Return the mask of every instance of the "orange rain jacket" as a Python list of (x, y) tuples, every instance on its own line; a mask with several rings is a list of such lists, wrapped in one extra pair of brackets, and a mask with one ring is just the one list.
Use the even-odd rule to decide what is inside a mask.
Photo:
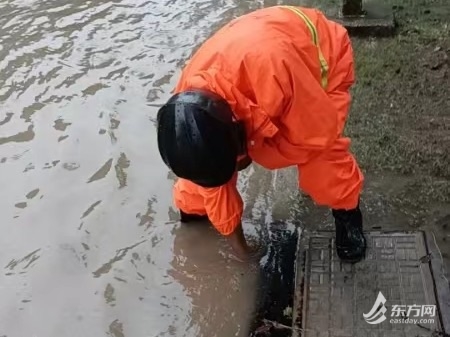
[[(243, 120), (246, 126), (249, 154), (253, 161), (271, 170), (296, 165), (299, 170), (299, 186), (318, 204), (340, 209), (350, 209), (356, 207), (363, 183), (363, 176), (353, 156), (349, 151), (350, 140), (342, 135), (351, 101), (349, 90), (354, 81), (353, 54), (350, 40), (346, 30), (335, 22), (329, 21), (319, 10), (299, 7), (276, 6), (258, 10), (235, 19), (206, 41), (194, 55), (183, 71), (174, 92), (193, 88), (210, 90), (220, 95), (228, 101), (237, 118)], [(179, 179), (174, 187), (174, 202), (177, 207), (187, 213), (206, 215), (221, 234), (228, 235), (240, 224), (243, 208), (243, 202), (236, 186), (237, 172), (230, 182), (218, 188), (203, 188), (184, 179)]]

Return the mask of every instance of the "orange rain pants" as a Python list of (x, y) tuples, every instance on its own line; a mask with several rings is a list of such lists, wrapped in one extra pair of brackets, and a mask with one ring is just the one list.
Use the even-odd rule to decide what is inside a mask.
[[(206, 41), (194, 55), (183, 71), (174, 92), (194, 88), (210, 90), (220, 95), (228, 101), (238, 119), (243, 120), (246, 126), (249, 155), (255, 162), (268, 169), (276, 169), (296, 165), (299, 171), (299, 187), (308, 194), (317, 204), (339, 209), (351, 209), (356, 207), (363, 184), (363, 175), (349, 150), (350, 139), (342, 136), (351, 100), (349, 90), (354, 81), (353, 53), (350, 40), (344, 27), (328, 20), (319, 10), (299, 7), (276, 6), (258, 10), (235, 19)], [(218, 188), (203, 188), (184, 179), (179, 179), (174, 186), (174, 204), (186, 213), (206, 215), (221, 234), (228, 235), (240, 224), (243, 208), (243, 202), (236, 186), (237, 172), (230, 182)]]

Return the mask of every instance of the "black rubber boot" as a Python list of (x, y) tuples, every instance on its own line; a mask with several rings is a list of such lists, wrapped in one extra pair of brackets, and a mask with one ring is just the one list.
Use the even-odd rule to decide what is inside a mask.
[(184, 223), (194, 222), (199, 221), (203, 221), (208, 220), (208, 215), (188, 214), (180, 210), (180, 221)]
[(332, 213), (335, 219), (336, 233), (336, 248), (338, 257), (343, 261), (353, 263), (360, 261), (365, 255), (366, 245), (366, 241), (363, 234), (362, 223), (362, 214), (358, 205), (355, 209), (349, 210), (332, 210)]

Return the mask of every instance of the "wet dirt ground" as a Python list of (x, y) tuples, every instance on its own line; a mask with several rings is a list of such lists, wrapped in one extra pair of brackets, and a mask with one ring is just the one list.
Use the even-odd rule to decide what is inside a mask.
[[(194, 48), (216, 29), (232, 18), (254, 9), (278, 4), (274, 1), (70, 1), (55, 0), (50, 2), (2, 0), (0, 4), (0, 263), (0, 337), (42, 336), (245, 336), (256, 294), (257, 277), (253, 270), (225, 258), (228, 249), (221, 238), (209, 227), (180, 227), (171, 200), (172, 179), (159, 157), (154, 136), (156, 111), (169, 95), (181, 68)], [(450, 271), (450, 178), (449, 23), (450, 5), (444, 1), (420, 1), (413, 8), (407, 0), (399, 0), (394, 3), (400, 26), (399, 35), (392, 39), (354, 40), (358, 82), (354, 89), (354, 101), (347, 131), (353, 139), (353, 149), (366, 175), (366, 186), (362, 200), (366, 227), (432, 230)], [(272, 220), (298, 222), (307, 230), (333, 227), (328, 210), (315, 207), (308, 198), (297, 191), (296, 172), (289, 169), (269, 173), (254, 165), (242, 173), (239, 183), (245, 202), (245, 231), (256, 238)]]

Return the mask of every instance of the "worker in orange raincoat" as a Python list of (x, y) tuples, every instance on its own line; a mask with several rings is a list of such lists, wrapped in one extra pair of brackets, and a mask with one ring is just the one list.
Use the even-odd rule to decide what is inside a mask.
[(241, 221), (243, 202), (236, 186), (238, 171), (253, 161), (271, 170), (296, 165), (299, 171), (299, 186), (318, 204), (330, 207), (335, 220), (337, 253), (342, 261), (357, 262), (364, 256), (366, 244), (362, 229), (362, 216), (359, 207), (359, 199), (363, 183), (363, 176), (355, 159), (349, 151), (350, 141), (343, 133), (351, 99), (349, 90), (354, 81), (353, 57), (351, 43), (346, 30), (340, 25), (327, 19), (321, 12), (315, 9), (289, 6), (276, 6), (258, 10), (235, 19), (219, 30), (201, 46), (184, 69), (172, 97), (158, 112), (158, 147), (163, 161), (179, 178), (174, 187), (174, 203), (180, 209), (182, 223), (206, 217), (221, 234), (227, 237), (237, 256), (245, 260), (251, 253), (242, 231)]

